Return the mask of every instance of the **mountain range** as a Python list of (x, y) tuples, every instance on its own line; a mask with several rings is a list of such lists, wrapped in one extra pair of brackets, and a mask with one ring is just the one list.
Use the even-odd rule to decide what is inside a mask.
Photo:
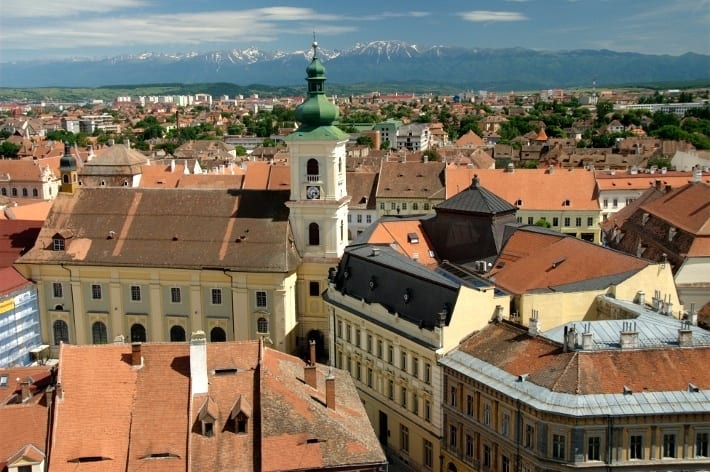
[[(655, 55), (599, 50), (540, 51), (522, 48), (486, 49), (445, 46), (420, 46), (399, 41), (375, 41), (343, 50), (319, 50), (319, 55), (326, 66), (329, 82), (336, 84), (373, 84), (421, 82), (459, 86), (466, 89), (517, 90), (606, 85), (691, 81), (710, 79), (710, 56), (692, 53), (679, 56)], [(60, 60), (0, 62), (0, 87), (24, 88), (35, 87), (89, 87), (162, 83), (200, 83), (223, 82), (239, 84), (290, 85), (301, 84), (310, 55), (310, 50), (289, 52), (248, 49), (177, 54), (148, 53), (102, 58), (77, 58)]]

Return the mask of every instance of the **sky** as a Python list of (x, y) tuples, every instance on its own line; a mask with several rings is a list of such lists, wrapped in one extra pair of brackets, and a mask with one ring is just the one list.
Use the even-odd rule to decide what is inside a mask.
[(290, 51), (303, 50), (309, 48), (314, 32), (321, 47), (328, 49), (347, 49), (359, 43), (382, 40), (399, 40), (422, 46), (440, 45), (473, 48), (495, 48), (522, 47), (541, 50), (604, 49), (654, 54), (679, 55), (688, 52), (710, 54), (710, 0), (410, 0), (403, 2), (320, 0), (301, 2), (258, 0), (31, 0), (20, 2), (0, 0), (0, 62), (77, 57), (106, 57), (147, 52), (178, 53), (250, 48)]

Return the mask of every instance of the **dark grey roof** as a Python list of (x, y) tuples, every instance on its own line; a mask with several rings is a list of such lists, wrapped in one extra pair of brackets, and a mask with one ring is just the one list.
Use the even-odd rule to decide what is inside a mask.
[(437, 211), (441, 210), (471, 213), (478, 214), (488, 214), (495, 215), (503, 213), (515, 213), (518, 209), (500, 197), (481, 186), (478, 180), (478, 176), (474, 176), (471, 186), (443, 202), (434, 207)]
[(449, 322), (457, 296), (461, 284), (418, 263), (401, 254), (388, 246), (366, 245), (348, 247), (339, 265), (335, 278), (335, 288), (342, 293), (369, 303), (378, 303), (392, 313), (425, 329), (431, 329), (438, 324), (439, 313), (443, 310), (447, 311), (447, 323)]

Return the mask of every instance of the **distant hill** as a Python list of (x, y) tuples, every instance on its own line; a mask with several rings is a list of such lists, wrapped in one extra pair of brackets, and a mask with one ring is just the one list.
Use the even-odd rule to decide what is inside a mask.
[[(710, 78), (710, 56), (691, 53), (677, 56), (624, 53), (605, 50), (539, 51), (520, 48), (504, 49), (483, 49), (441, 46), (419, 46), (398, 41), (376, 41), (340, 51), (323, 50), (319, 53), (326, 66), (330, 83), (336, 84), (425, 82), (471, 89), (502, 90), (523, 90), (588, 86), (594, 81), (599, 85), (633, 84), (703, 80)], [(95, 59), (76, 59), (57, 61), (29, 61), (0, 63), (0, 87), (95, 87), (99, 86), (162, 83), (209, 83), (220, 82), (282, 86), (300, 84), (310, 51), (278, 52), (251, 49), (173, 55), (150, 53)]]

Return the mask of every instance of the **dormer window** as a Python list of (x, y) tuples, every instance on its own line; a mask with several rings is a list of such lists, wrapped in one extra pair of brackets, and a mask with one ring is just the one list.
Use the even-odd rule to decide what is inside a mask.
[(569, 207), (570, 205), (570, 201), (571, 200), (567, 199), (565, 201), (564, 199), (562, 206)]
[(516, 199), (515, 206), (521, 207), (523, 204), (523, 203), (522, 199), (518, 199), (517, 201)]
[(230, 429), (235, 433), (240, 434), (246, 434), (248, 430), (248, 422), (251, 412), (251, 406), (249, 403), (241, 394), (235, 402), (230, 413), (229, 422)]
[(64, 251), (65, 249), (65, 240), (62, 238), (57, 238), (53, 239), (53, 250), (56, 251)]

